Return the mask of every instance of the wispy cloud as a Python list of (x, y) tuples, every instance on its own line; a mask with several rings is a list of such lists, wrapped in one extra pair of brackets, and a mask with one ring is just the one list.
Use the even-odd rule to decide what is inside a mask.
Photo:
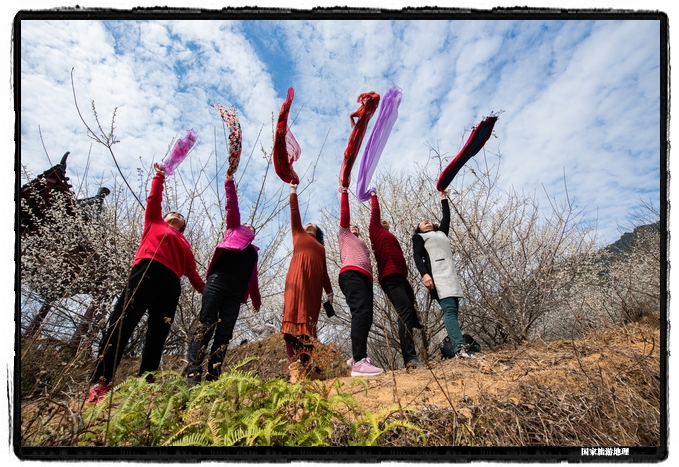
[[(116, 110), (117, 157), (128, 175), (162, 157), (173, 139), (192, 126), (202, 140), (191, 157), (197, 162), (226, 157), (222, 151), (215, 155), (214, 135), (221, 122), (210, 103), (238, 106), (243, 132), (243, 153), (251, 153), (261, 130), (261, 144), (270, 148), (271, 128), (289, 85), (297, 91), (289, 122), (302, 148), (301, 166), (312, 162), (322, 150), (315, 203), (335, 203), (338, 167), (350, 132), (349, 114), (358, 108), (357, 95), (370, 90), (383, 94), (393, 83), (404, 89), (400, 112), (380, 165), (406, 170), (428, 158), (427, 144), (435, 145), (452, 158), (464, 142), (469, 129), (492, 111), (503, 111), (487, 147), (490, 159), (499, 164), (504, 186), (563, 198), (565, 175), (569, 193), (592, 219), (598, 215), (600, 236), (609, 242), (618, 238), (617, 226), (642, 197), (660, 200), (660, 22), (631, 19), (546, 21), (542, 20), (392, 21), (192, 21), (167, 19), (160, 21), (24, 21), (21, 30), (21, 163), (36, 173), (48, 167), (40, 139), (40, 130), (53, 162), (67, 150), (73, 152), (68, 165), (72, 176), (83, 173), (88, 153), (97, 165), (88, 175), (105, 181), (112, 176), (113, 163), (102, 147), (91, 144), (74, 106), (71, 85), (71, 69), (81, 111), (90, 125), (95, 125), (90, 108), (92, 100), (106, 132)], [(247, 174), (255, 179), (261, 165), (256, 157)]]

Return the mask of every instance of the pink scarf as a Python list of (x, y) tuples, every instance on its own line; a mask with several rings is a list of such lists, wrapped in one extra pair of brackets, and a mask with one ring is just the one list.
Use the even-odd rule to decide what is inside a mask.
[(193, 129), (188, 129), (187, 134), (176, 142), (170, 154), (159, 164), (160, 168), (164, 170), (166, 175), (172, 175), (175, 169), (185, 158), (197, 139), (197, 136)]

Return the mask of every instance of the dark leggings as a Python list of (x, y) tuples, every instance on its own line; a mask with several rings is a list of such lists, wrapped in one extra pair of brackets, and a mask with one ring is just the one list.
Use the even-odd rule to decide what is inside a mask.
[(238, 316), (246, 285), (231, 275), (217, 270), (208, 277), (202, 296), (202, 304), (200, 316), (200, 321), (197, 325), (189, 345), (187, 374), (195, 379), (200, 379), (201, 373), (201, 368), (209, 342), (214, 337), (208, 359), (207, 380), (216, 380), (221, 372), (221, 367), (227, 347), (233, 336), (233, 332)]
[(381, 279), (380, 284), (396, 310), (398, 317), (398, 329), (399, 337), (404, 364), (417, 360), (415, 345), (413, 339), (413, 326), (417, 321), (417, 315), (414, 307), (415, 299), (412, 288), (406, 277), (396, 274), (391, 274)]
[(109, 319), (107, 328), (99, 348), (99, 354), (91, 380), (92, 384), (102, 380), (107, 382), (111, 381), (122, 358), (124, 350), (134, 330), (148, 309), (147, 329), (138, 377), (147, 372), (156, 371), (160, 363), (165, 342), (169, 333), (181, 292), (180, 280), (172, 270), (158, 262), (150, 260), (143, 260), (131, 269), (128, 283), (118, 300)]
[(367, 357), (367, 341), (369, 333), (373, 320), (373, 294), (372, 285), (369, 277), (362, 273), (354, 270), (350, 270), (344, 272), (339, 275), (339, 284), (352, 315), (351, 328), (352, 353), (355, 363)]

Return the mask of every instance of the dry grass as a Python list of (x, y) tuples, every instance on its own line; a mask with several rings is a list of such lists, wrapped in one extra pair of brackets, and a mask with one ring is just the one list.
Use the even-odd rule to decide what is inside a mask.
[[(406, 419), (424, 428), (428, 446), (659, 446), (661, 442), (661, 414), (660, 321), (657, 313), (636, 323), (599, 329), (584, 338), (571, 341), (530, 342), (520, 347), (477, 354), (474, 359), (430, 361), (426, 367), (413, 370), (386, 371), (382, 376), (367, 379), (367, 392), (359, 385), (353, 385), (354, 396), (367, 411), (378, 412), (388, 408), (392, 410), (386, 421)], [(62, 390), (48, 394), (36, 382), (21, 402), (21, 439), (32, 438), (42, 430), (74, 432), (87, 392), (87, 361), (78, 366), (68, 365), (61, 373)], [(279, 333), (263, 340), (239, 346), (228, 352), (226, 363), (239, 361), (247, 356), (258, 355), (260, 359), (250, 363), (247, 369), (265, 379), (285, 376), (285, 345)], [(339, 380), (348, 388), (352, 381), (343, 357), (336, 355), (326, 369), (332, 381)], [(382, 435), (382, 446), (412, 445), (413, 441), (405, 431), (394, 429)], [(137, 372), (135, 359), (126, 359), (117, 374), (119, 380)], [(181, 358), (165, 358), (165, 370), (181, 371), (184, 364)], [(338, 426), (337, 438), (343, 438)]]

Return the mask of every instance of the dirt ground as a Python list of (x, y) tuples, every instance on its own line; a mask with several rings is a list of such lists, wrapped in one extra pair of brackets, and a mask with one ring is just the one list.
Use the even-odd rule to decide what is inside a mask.
[[(625, 328), (613, 327), (584, 338), (571, 341), (530, 342), (518, 347), (478, 353), (469, 359), (430, 360), (423, 368), (388, 370), (376, 377), (364, 378), (369, 385), (368, 392), (352, 378), (344, 356), (336, 355), (327, 358), (325, 372), (328, 384), (337, 379), (343, 384), (344, 390), (350, 389), (356, 399), (369, 411), (378, 411), (399, 403), (401, 408), (446, 408), (473, 405), (481, 394), (494, 400), (521, 403), (521, 386), (527, 384), (542, 384), (576, 394), (584, 372), (598, 372), (597, 368), (624, 369), (641, 356), (650, 357), (649, 363), (656, 375), (660, 376), (660, 323), (658, 314), (644, 318), (643, 322), (629, 324)], [(249, 356), (259, 356), (257, 360), (243, 367), (266, 380), (277, 377), (285, 378), (287, 361), (282, 334), (275, 334), (262, 340), (244, 344), (228, 351), (224, 364), (229, 365), (239, 362)]]

